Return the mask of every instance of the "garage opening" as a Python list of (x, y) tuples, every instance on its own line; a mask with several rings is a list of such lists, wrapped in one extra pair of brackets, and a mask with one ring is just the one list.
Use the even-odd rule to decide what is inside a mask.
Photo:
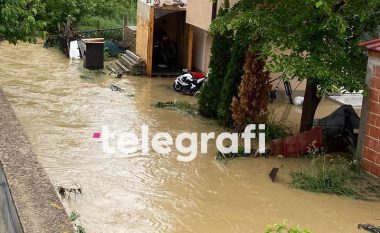
[(193, 36), (191, 27), (186, 22), (186, 4), (174, 0), (156, 4), (145, 0), (138, 0), (137, 9), (136, 53), (146, 64), (147, 69), (146, 72), (148, 77), (157, 76), (169, 76), (178, 75), (184, 69), (191, 69)]
[(185, 27), (186, 11), (170, 10), (156, 8), (154, 18), (155, 16), (153, 39), (152, 73), (153, 76), (165, 76), (178, 75), (185, 66), (184, 52), (185, 46)]

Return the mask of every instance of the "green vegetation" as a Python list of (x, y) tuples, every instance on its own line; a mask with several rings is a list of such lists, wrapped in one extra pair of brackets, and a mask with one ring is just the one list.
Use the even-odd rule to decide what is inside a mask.
[(323, 155), (321, 156), (315, 156), (312, 160), (311, 165), (309, 168), (298, 171), (292, 172), (291, 175), (292, 180), (291, 185), (292, 187), (302, 189), (313, 192), (329, 193), (348, 196), (355, 198), (358, 198), (359, 196), (358, 192), (351, 186), (351, 182), (355, 177), (354, 173), (351, 169), (352, 166), (350, 162), (345, 159), (340, 158), (338, 159), (334, 159), (328, 156)]
[[(266, 126), (265, 133), (266, 141), (268, 142), (274, 139), (277, 139), (286, 137), (292, 134), (292, 129), (281, 121), (277, 121), (274, 117), (272, 117), (268, 119)], [(252, 148), (253, 152), (251, 153), (244, 153), (244, 149), (243, 147), (239, 147), (237, 153), (234, 153), (224, 154), (219, 151), (217, 151), (216, 156), (216, 160), (224, 160), (236, 158), (241, 157), (253, 157), (260, 156), (263, 154), (258, 154), (255, 152), (257, 151)], [(257, 130), (256, 133), (260, 133), (260, 130)]]
[(35, 42), (37, 38), (42, 36), (47, 32), (55, 33), (58, 29), (58, 25), (66, 22), (66, 17), (70, 15), (75, 18), (80, 29), (97, 29), (98, 25), (101, 28), (108, 28), (123, 27), (123, 15), (127, 12), (130, 25), (136, 23), (136, 14), (137, 0), (48, 0), (44, 1), (38, 0), (20, 0), (16, 1), (6, 0), (0, 1), (0, 41), (5, 40), (15, 44), (18, 40), (31, 42)]
[(69, 217), (70, 221), (74, 224), (75, 233), (85, 233), (85, 229), (80, 225), (79, 225), (76, 223), (78, 220), (80, 216), (77, 212), (73, 211), (73, 213), (72, 211)]
[(217, 114), (217, 118), (219, 123), (224, 126), (232, 126), (232, 113), (230, 109), (233, 97), (238, 95), (238, 89), (243, 73), (243, 67), (245, 60), (245, 53), (248, 47), (248, 43), (245, 39), (244, 31), (237, 31), (234, 38), (229, 56), (229, 61), (227, 67), (226, 73), (224, 75), (224, 81), (221, 90), (220, 98), (218, 106)]
[(311, 231), (304, 229), (302, 229), (298, 227), (289, 227), (287, 222), (285, 221), (281, 224), (268, 225), (265, 231), (265, 233), (312, 233)]
[(284, 122), (278, 121), (273, 117), (270, 117), (267, 122), (266, 125), (265, 133), (266, 135), (266, 141), (268, 142), (274, 139), (277, 139), (286, 137), (292, 135), (292, 128), (286, 125)]
[(36, 42), (36, 38), (42, 36), (44, 32), (42, 32), (46, 25), (46, 22), (37, 19), (37, 15), (44, 10), (43, 4), (38, 0), (29, 0), (31, 1), (23, 0), (14, 1), (8, 0), (0, 0), (0, 41), (5, 40), (15, 44), (18, 40), (30, 42)]
[[(214, 35), (214, 41), (217, 41), (217, 43), (213, 43), (211, 48), (210, 69), (208, 80), (203, 86), (201, 92), (199, 99), (199, 110), (202, 115), (211, 118), (217, 118), (219, 105), (221, 97), (221, 93), (224, 81), (224, 77), (227, 72), (228, 60), (231, 50), (231, 41), (233, 38), (233, 34), (231, 30), (222, 34), (216, 33)], [(219, 16), (222, 16), (226, 10), (222, 10), (219, 12)]]
[(155, 105), (156, 108), (166, 108), (175, 111), (191, 115), (197, 115), (198, 113), (198, 111), (196, 107), (191, 104), (187, 102), (181, 101), (177, 101), (179, 102), (157, 102)]
[[(91, 30), (99, 28), (102, 29), (123, 27), (123, 19), (125, 12), (128, 16), (128, 25), (136, 25), (137, 0), (128, 0), (124, 1), (118, 0), (113, 0), (111, 1), (105, 1), (106, 3), (101, 9), (97, 10), (93, 13), (89, 14), (86, 16), (81, 18), (78, 22), (78, 28), (81, 30)], [(102, 9), (108, 9), (105, 13)]]
[(45, 13), (40, 15), (47, 24), (47, 32), (55, 32), (57, 29), (57, 25), (65, 22), (68, 15), (73, 16), (76, 20), (77, 26), (82, 30), (87, 30), (101, 28), (115, 28), (123, 26), (123, 16), (127, 12), (130, 23), (135, 23), (136, 19), (136, 14), (137, 0), (108, 0), (110, 1), (102, 0), (67, 0), (63, 1), (59, 0), (47, 0), (45, 3)]
[[(266, 0), (253, 1), (249, 0), (242, 0), (231, 8), (215, 19), (210, 26), (211, 35), (230, 35), (231, 31), (236, 32), (230, 42), (236, 51), (236, 38), (242, 38), (249, 43), (249, 50), (262, 55), (261, 59), (266, 60), (266, 69), (274, 73), (281, 73), (284, 80), (295, 78), (302, 80), (307, 79), (307, 85), (301, 123), (301, 131), (305, 131), (311, 128), (316, 109), (321, 99), (324, 94), (333, 92), (342, 87), (349, 91), (357, 91), (365, 88), (364, 81), (366, 57), (358, 45), (359, 42), (375, 36), (377, 27), (380, 21), (380, 0), (370, 0), (345, 1), (337, 0), (290, 0), (286, 1)], [(235, 71), (234, 76), (239, 74), (238, 67), (232, 68), (228, 67), (227, 72), (223, 72), (218, 78), (225, 81), (215, 83), (220, 85), (210, 90), (211, 85), (205, 85), (204, 91), (205, 95), (215, 89), (223, 90), (221, 94), (227, 97), (211, 99), (211, 106), (218, 106), (217, 118), (223, 124), (228, 124), (229, 120), (228, 113), (231, 102), (229, 96), (236, 93), (235, 87), (239, 85), (240, 79), (233, 77), (228, 70)], [(230, 56), (214, 57), (215, 60), (235, 60), (238, 66), (240, 61), (233, 55), (235, 51), (231, 51)], [(207, 117), (214, 114), (207, 114), (207, 105), (200, 103), (200, 112)], [(210, 67), (212, 71), (216, 65), (211, 63)], [(214, 56), (223, 53), (213, 51)], [(220, 49), (228, 50), (228, 46)], [(230, 62), (222, 61), (225, 64)], [(244, 69), (241, 65), (240, 70)]]

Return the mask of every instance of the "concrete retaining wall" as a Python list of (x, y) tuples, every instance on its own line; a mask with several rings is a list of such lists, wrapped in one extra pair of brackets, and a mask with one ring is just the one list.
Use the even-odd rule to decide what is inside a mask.
[(3, 171), (2, 165), (0, 165), (0, 232), (3, 233), (23, 233), (23, 231), (13, 202), (5, 175)]
[(4, 173), (6, 177), (11, 195), (13, 199), (15, 208), (18, 214), (21, 225), (25, 233), (73, 233), (73, 227), (69, 220), (66, 212), (55, 190), (42, 166), (37, 160), (36, 156), (33, 151), (11, 106), (7, 100), (1, 88), (0, 89), (0, 160), (3, 166)]

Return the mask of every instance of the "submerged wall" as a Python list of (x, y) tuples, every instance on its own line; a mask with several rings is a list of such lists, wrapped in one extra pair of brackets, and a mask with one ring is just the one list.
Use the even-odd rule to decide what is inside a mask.
[(37, 156), (33, 153), (32, 148), (10, 104), (6, 98), (0, 87), (0, 160), (3, 166), (3, 170), (7, 181), (12, 199), (22, 227), (25, 233), (73, 233), (73, 227), (61, 202), (55, 190), (42, 166), (37, 160)]
[(23, 231), (14, 205), (13, 200), (11, 196), (7, 181), (1, 165), (0, 166), (0, 232), (3, 233), (23, 233)]

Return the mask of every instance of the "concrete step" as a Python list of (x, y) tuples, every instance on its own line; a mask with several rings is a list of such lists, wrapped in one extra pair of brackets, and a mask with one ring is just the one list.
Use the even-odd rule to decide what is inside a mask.
[(130, 74), (128, 73), (130, 73), (130, 69), (127, 68), (122, 62), (118, 61), (114, 62), (116, 63), (116, 65), (120, 67), (124, 73)]
[(130, 70), (132, 70), (134, 65), (134, 64), (129, 61), (129, 60), (124, 57), (121, 57), (121, 59), (119, 61)]
[(143, 62), (143, 60), (138, 56), (136, 54), (129, 50), (126, 50), (126, 51), (125, 55), (133, 60), (135, 64), (136, 63), (139, 64)]
[(122, 55), (121, 59), (119, 60), (124, 64), (130, 69), (133, 69), (131, 68), (137, 64), (129, 57), (125, 55)]

